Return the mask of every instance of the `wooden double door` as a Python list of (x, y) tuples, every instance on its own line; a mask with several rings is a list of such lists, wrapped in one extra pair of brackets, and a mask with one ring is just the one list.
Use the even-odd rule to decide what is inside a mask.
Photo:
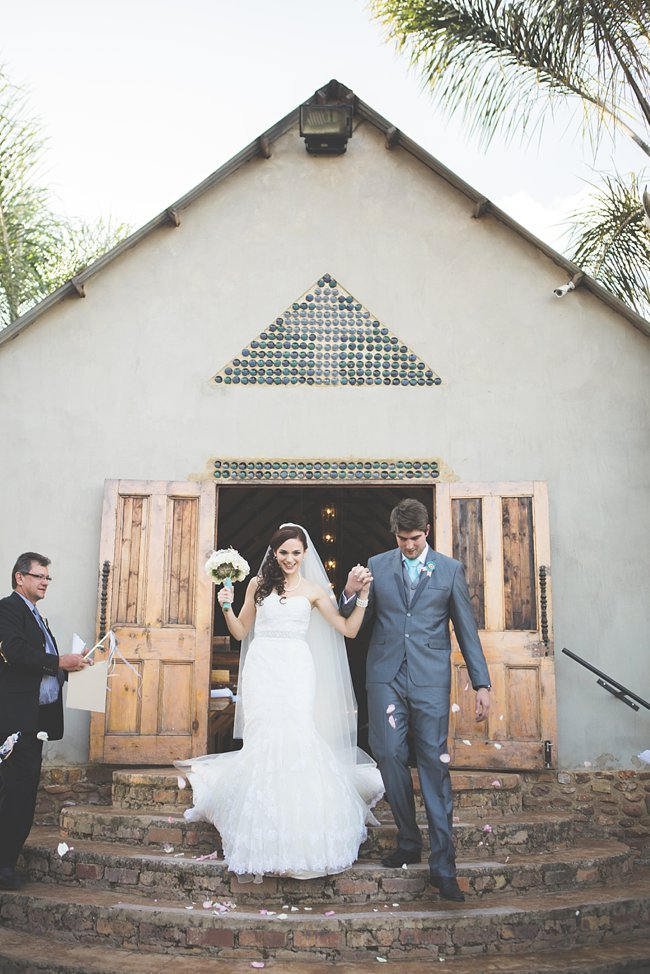
[[(213, 644), (223, 636), (214, 612), (214, 587), (202, 568), (212, 547), (233, 544), (246, 556), (255, 570), (271, 532), (284, 520), (298, 520), (309, 529), (338, 592), (351, 565), (392, 544), (386, 527), (388, 511), (401, 497), (416, 496), (425, 503), (432, 515), (432, 543), (439, 552), (458, 558), (465, 566), (474, 610), (493, 683), (490, 720), (479, 726), (473, 717), (473, 696), (460, 650), (452, 639), (452, 710), (449, 748), (456, 767), (524, 769), (556, 765), (556, 739), (547, 488), (543, 483), (402, 485), (354, 487), (217, 487), (214, 483), (111, 481), (106, 482), (100, 552), (100, 589), (97, 614), (98, 633), (113, 628), (121, 655), (109, 680), (106, 713), (92, 715), (90, 760), (119, 764), (161, 764), (207, 752), (210, 679)], [(350, 658), (362, 716), (364, 711), (362, 664), (353, 642)]]

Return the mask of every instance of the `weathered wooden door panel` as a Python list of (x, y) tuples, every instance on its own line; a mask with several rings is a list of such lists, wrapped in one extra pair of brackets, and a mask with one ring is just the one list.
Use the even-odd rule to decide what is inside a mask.
[[(451, 701), (459, 707), (451, 714), (449, 747), (455, 767), (516, 768), (544, 768), (547, 755), (544, 742), (551, 742), (551, 766), (556, 766), (556, 715), (550, 579), (550, 547), (546, 485), (539, 482), (488, 484), (439, 484), (436, 489), (436, 549), (461, 561), (465, 567), (472, 605), (492, 680), (490, 716), (487, 722), (477, 724), (474, 718), (474, 694), (457, 641), (453, 639)], [(540, 567), (544, 579), (540, 585)]]
[(93, 761), (129, 764), (167, 764), (176, 759), (206, 752), (213, 606), (213, 587), (202, 566), (214, 542), (216, 491), (212, 483), (107, 481), (105, 491), (100, 560), (110, 564), (105, 611), (107, 626), (114, 629), (125, 662), (118, 661), (109, 682), (106, 715), (94, 714), (91, 721), (90, 756)]

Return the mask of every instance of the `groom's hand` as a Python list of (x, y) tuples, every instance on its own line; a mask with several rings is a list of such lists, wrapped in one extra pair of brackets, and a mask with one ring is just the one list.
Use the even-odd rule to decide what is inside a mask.
[(349, 573), (344, 591), (345, 598), (349, 598), (354, 595), (358, 595), (364, 587), (372, 581), (372, 577), (370, 571), (365, 567), (359, 564), (352, 568)]
[(490, 704), (490, 694), (488, 688), (483, 687), (476, 690), (475, 715), (476, 722), (484, 721), (488, 715)]

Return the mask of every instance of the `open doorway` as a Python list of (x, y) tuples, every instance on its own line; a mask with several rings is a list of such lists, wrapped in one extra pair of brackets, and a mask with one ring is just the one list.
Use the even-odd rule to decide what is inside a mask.
[[(308, 531), (328, 572), (333, 589), (338, 598), (350, 569), (356, 563), (366, 564), (370, 556), (396, 546), (388, 527), (390, 510), (404, 497), (413, 497), (423, 502), (429, 511), (432, 528), (431, 544), (435, 546), (433, 534), (435, 486), (290, 486), (230, 486), (218, 488), (217, 547), (233, 546), (248, 560), (254, 573), (259, 567), (272, 532), (285, 520), (302, 524)], [(216, 600), (213, 634), (212, 687), (228, 686), (236, 693), (238, 678), (239, 644), (229, 636)], [(356, 639), (348, 641), (348, 656), (359, 712), (358, 744), (367, 751), (367, 717), (365, 683), (365, 662), (370, 632), (363, 629)], [(241, 745), (232, 738), (234, 707), (219, 701), (213, 703), (210, 718), (209, 746), (217, 752), (233, 749)], [(235, 612), (240, 612), (246, 585), (236, 586), (233, 607)]]

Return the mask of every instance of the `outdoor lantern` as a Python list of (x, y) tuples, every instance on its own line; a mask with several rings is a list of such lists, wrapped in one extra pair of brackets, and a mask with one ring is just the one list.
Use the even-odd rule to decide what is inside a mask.
[(307, 151), (312, 154), (343, 154), (346, 150), (347, 142), (352, 133), (352, 125), (353, 109), (351, 105), (338, 105), (302, 104), (300, 108), (300, 134), (305, 140)]

